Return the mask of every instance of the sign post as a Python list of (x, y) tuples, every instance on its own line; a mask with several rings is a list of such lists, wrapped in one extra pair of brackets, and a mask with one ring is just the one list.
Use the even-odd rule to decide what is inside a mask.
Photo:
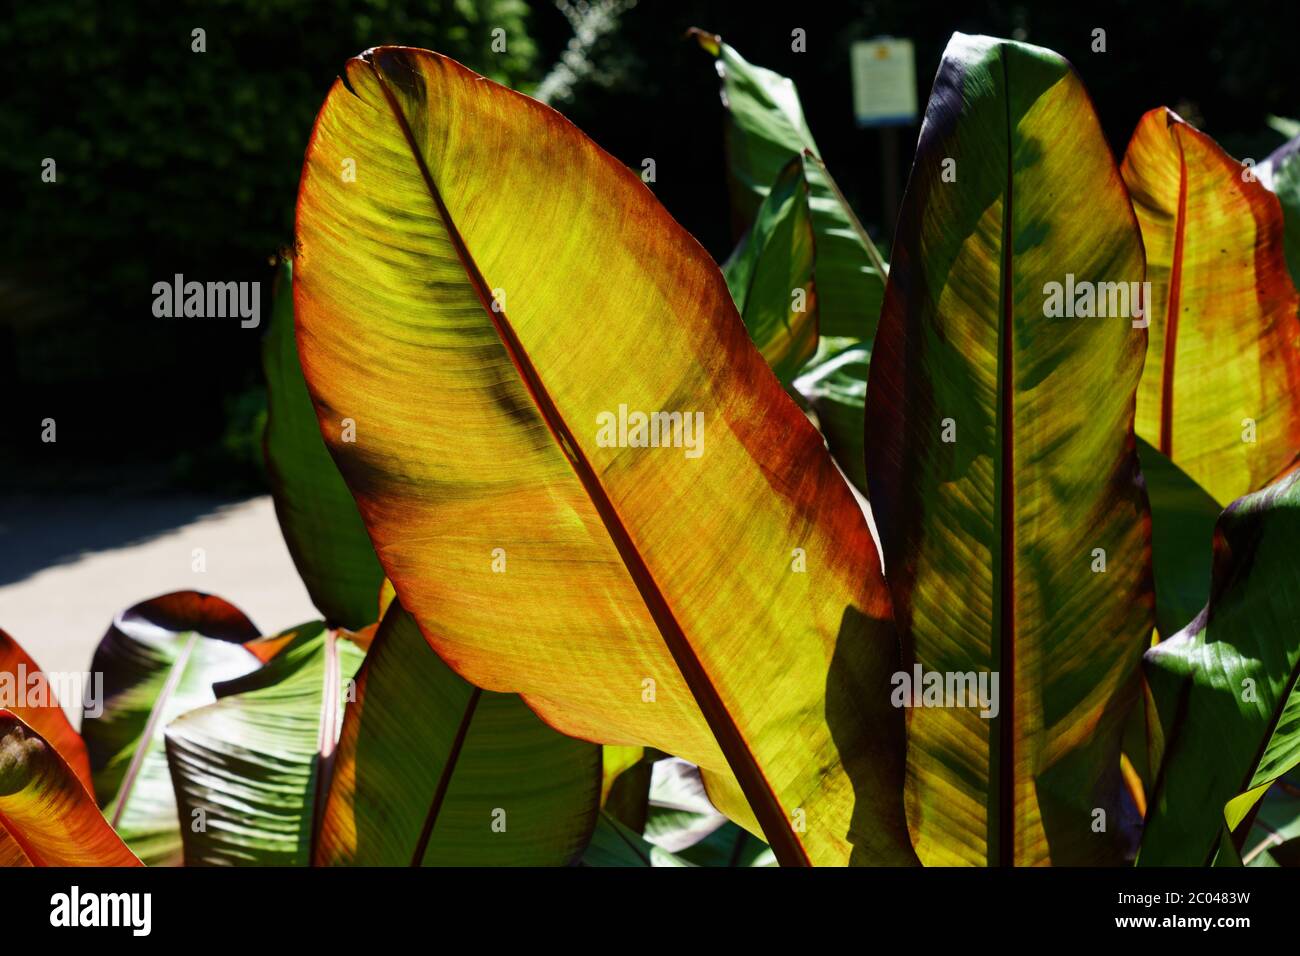
[(917, 105), (914, 48), (911, 40), (886, 37), (854, 42), (850, 50), (855, 119), (860, 128), (881, 128), (882, 210), (887, 231), (891, 237), (897, 217), (900, 198), (898, 145), (898, 127), (914, 124), (917, 116)]

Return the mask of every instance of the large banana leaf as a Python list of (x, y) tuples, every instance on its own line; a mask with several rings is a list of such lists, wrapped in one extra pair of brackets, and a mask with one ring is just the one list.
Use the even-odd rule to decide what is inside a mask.
[(1146, 114), (1138, 124), (1121, 166), (1141, 227), (1151, 285), (1150, 343), (1138, 398), (1137, 431), (1223, 504), (1265, 485), (1293, 461), (1300, 450), (1300, 301), (1285, 264), (1282, 214), (1278, 199), (1212, 140), (1163, 107)]
[[(1017, 864), (1102, 862), (1117, 859), (1120, 733), (1125, 715), (1138, 694), (1139, 661), (1152, 629), (1148, 506), (1141, 487), (1132, 426), (1133, 402), (1147, 337), (1128, 317), (1061, 319), (1045, 318), (1046, 285), (1072, 272), (1080, 281), (1140, 282), (1144, 266), (1136, 222), (1086, 92), (1067, 62), (1052, 52), (1025, 44), (955, 34), (940, 63), (903, 206), (867, 394), (867, 475), (900, 630), (914, 666), (945, 681), (964, 674), (997, 673), (996, 707), (966, 706), (958, 695), (909, 710), (908, 819), (919, 854), (926, 864)], [(942, 181), (943, 160), (955, 159), (956, 183)], [(1088, 216), (1079, 217), (1079, 196), (1088, 196)], [(898, 684), (898, 701), (906, 704), (908, 685)]]
[(166, 728), (166, 753), (176, 791), (186, 865), (309, 865), (311, 857), (313, 830), (328, 783), (329, 769), (340, 731), (345, 700), (354, 695), (353, 679), (365, 653), (347, 635), (316, 621), (290, 630), (290, 639), (262, 669), (216, 686), (218, 701), (183, 714)]
[(1296, 559), (1296, 544), (1300, 539), (1300, 474), (1294, 474), (1231, 505), (1220, 517), (1215, 532), (1213, 584), (1207, 609), (1182, 631), (1146, 653), (1147, 674), (1157, 698), (1166, 743), (1164, 760), (1151, 804), (1139, 857), (1140, 864), (1202, 865), (1215, 859), (1224, 831), (1236, 831), (1268, 787), (1300, 762), (1300, 641), (1295, 640), (1300, 622), (1300, 563)]
[[(0, 628), (0, 700), (12, 713), (53, 746), (79, 780), (93, 793), (93, 783), (85, 745), (80, 735), (72, 726), (55, 695), (55, 688), (36, 663), (12, 637)], [(25, 688), (23, 693), (19, 699), (19, 688)]]
[(755, 222), (722, 269), (733, 298), (753, 341), (783, 385), (788, 388), (797, 371), (815, 354), (818, 344), (817, 298), (813, 274), (815, 250), (803, 156), (795, 156), (780, 172), (759, 209)]
[(590, 838), (600, 804), (602, 769), (600, 747), (561, 735), (547, 726), (515, 696), (479, 690), (456, 676), (428, 646), (410, 616), (394, 603), (387, 613), (357, 681), (355, 702), (348, 704), (314, 861), (323, 865), (564, 865), (572, 862)]
[[(294, 332), (291, 263), (285, 262), (281, 268), (269, 330), (263, 344), (263, 364), (268, 386), (268, 421), (263, 445), (277, 516), (289, 551), (313, 601), (332, 627), (359, 629), (377, 620), (376, 601), (383, 575), (353, 499), (325, 448), (298, 361)], [(367, 422), (357, 426), (365, 430), (373, 423)]]
[[(734, 229), (738, 235), (754, 224), (765, 197), (790, 159), (807, 151), (816, 156), (820, 154), (804, 116), (797, 92), (790, 79), (747, 62), (738, 52), (715, 35), (695, 30), (691, 31), (704, 50), (713, 55), (722, 84), (721, 95), (729, 114), (725, 132)], [(874, 336), (883, 294), (886, 269), (881, 256), (820, 160), (808, 164), (807, 174), (816, 244), (816, 276), (822, 334), (870, 340)]]
[[(901, 805), (902, 715), (888, 704), (888, 675), (898, 667), (889, 604), (864, 518), (814, 430), (753, 348), (717, 268), (635, 177), (554, 112), (433, 53), (381, 47), (350, 62), (319, 114), (299, 190), (295, 298), (300, 358), (328, 446), (358, 503), (386, 573), (431, 644), (460, 675), (486, 690), (520, 692), (545, 721), (569, 735), (614, 744), (652, 746), (699, 764), (719, 808), (765, 833), (782, 862), (911, 861)], [(638, 420), (627, 411), (684, 413), (658, 447), (642, 447)], [(630, 441), (605, 426), (621, 413), (634, 421)], [(341, 441), (342, 418), (358, 421), (357, 442)], [(356, 183), (339, 177), (344, 158), (356, 160)]]
[(97, 867), (139, 865), (139, 861), (107, 823), (86, 787), (54, 746), (13, 712), (0, 708), (0, 867), (25, 866)]
[(237, 608), (214, 596), (188, 591), (168, 594), (146, 601), (118, 614), (94, 653), (92, 671), (104, 674), (103, 714), (84, 713), (82, 731), (90, 758), (96, 798), (116, 831), (148, 865), (181, 863), (182, 844), (175, 799), (164, 747), (164, 728), (180, 714), (215, 700), (212, 684), (243, 675), (259, 666), (259, 659), (241, 645), (257, 636), (256, 628)]

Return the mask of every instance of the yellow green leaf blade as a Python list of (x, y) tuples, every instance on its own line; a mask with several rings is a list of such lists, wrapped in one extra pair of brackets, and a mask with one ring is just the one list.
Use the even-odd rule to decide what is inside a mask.
[(85, 867), (138, 866), (140, 862), (107, 823), (92, 796), (54, 746), (10, 710), (0, 709), (0, 834), (8, 838), (0, 848), (5, 865)]
[[(1152, 628), (1148, 506), (1139, 479), (1131, 416), (1146, 338), (1128, 315), (1069, 318), (1049, 316), (1050, 282), (1141, 283), (1142, 247), (1124, 189), (1082, 84), (1064, 60), (1041, 47), (956, 34), (939, 67), (901, 216), (880, 328), (874, 345), (866, 406), (867, 479), (910, 673), (896, 685), (898, 704), (909, 705), (908, 820), (919, 855), (926, 864), (1018, 864), (1103, 862), (1118, 859), (1119, 753), (1124, 717), (1138, 694), (1138, 665)], [(1089, 196), (1089, 216), (1079, 217), (1076, 196)], [(973, 700), (969, 688), (982, 678), (984, 694)]]
[(1300, 300), (1286, 267), (1282, 210), (1277, 198), (1212, 140), (1163, 107), (1143, 116), (1129, 144), (1122, 168), (1141, 227), (1151, 285), (1150, 340), (1137, 406), (1137, 432), (1170, 458), (1223, 504), (1265, 485), (1287, 468), (1300, 450)]
[(481, 691), (460, 678), (431, 650), (411, 617), (395, 603), (386, 615), (356, 683), (356, 699), (348, 705), (320, 827), (315, 862), (320, 865), (568, 865), (590, 838), (600, 804), (602, 771), (601, 747), (565, 737), (548, 727), (515, 696)]
[[(817, 435), (751, 345), (717, 268), (632, 175), (555, 113), (432, 53), (383, 47), (351, 62), (320, 112), (299, 190), (295, 297), (300, 357), (327, 444), (356, 499), (385, 571), (432, 646), (465, 678), (486, 690), (517, 692), (549, 723), (568, 734), (603, 743), (650, 746), (685, 757), (745, 796), (726, 811), (750, 821), (747, 801), (783, 862), (844, 862), (855, 848), (878, 863), (910, 861), (901, 808), (901, 715), (888, 705), (888, 676), (897, 666), (888, 602), (865, 521)], [(629, 413), (666, 412), (659, 447), (642, 447), (637, 419), (630, 439), (614, 425)], [(357, 442), (340, 440), (344, 416), (358, 422)], [(348, 157), (356, 161), (356, 183), (338, 175)], [(797, 832), (795, 809), (810, 821)]]
[(277, 516), (291, 556), (315, 605), (331, 626), (356, 629), (376, 621), (376, 596), (384, 577), (353, 499), (325, 447), (298, 360), (294, 328), (291, 262), (281, 265), (269, 330), (263, 342), (263, 365), (268, 387), (268, 413), (264, 450)]

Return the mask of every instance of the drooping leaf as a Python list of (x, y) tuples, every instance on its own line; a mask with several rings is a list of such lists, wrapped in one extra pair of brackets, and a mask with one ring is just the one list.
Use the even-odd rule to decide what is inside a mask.
[(313, 602), (332, 626), (357, 629), (377, 621), (376, 602), (383, 575), (353, 498), (325, 447), (298, 360), (294, 329), (291, 263), (285, 262), (281, 268), (269, 330), (263, 344), (263, 365), (268, 387), (268, 421), (263, 445), (277, 516), (291, 555)]
[(139, 861), (108, 824), (85, 786), (55, 747), (12, 711), (0, 708), (0, 866), (40, 866), (95, 867), (141, 865)]
[(71, 725), (57, 698), (55, 686), (36, 663), (12, 637), (0, 628), (0, 701), (12, 713), (53, 746), (79, 780), (93, 793), (93, 784), (85, 745), (80, 735)]
[(410, 616), (395, 602), (387, 613), (356, 683), (356, 698), (347, 709), (315, 855), (317, 865), (563, 865), (573, 861), (590, 837), (599, 807), (601, 776), (600, 747), (562, 736), (544, 724), (517, 696), (479, 690), (455, 675), (428, 646)]
[[(726, 142), (734, 230), (738, 236), (753, 224), (769, 191), (791, 159), (808, 151), (815, 157), (821, 156), (809, 129), (793, 82), (787, 78), (747, 62), (738, 52), (715, 35), (692, 30), (701, 47), (713, 56), (722, 83), (721, 96), (728, 113)], [(881, 256), (820, 160), (808, 163), (807, 176), (815, 237), (817, 286), (821, 334), (870, 340), (874, 336), (882, 299), (886, 269)]]
[(180, 826), (164, 746), (164, 727), (181, 714), (215, 700), (213, 683), (236, 678), (257, 668), (260, 660), (241, 645), (259, 634), (244, 614), (220, 598), (191, 591), (169, 593), (119, 612), (94, 654), (91, 671), (103, 674), (104, 694), (102, 713), (84, 711), (82, 728), (94, 780), (94, 792), (110, 823), (147, 865), (180, 864), (182, 848)]
[(804, 367), (793, 383), (793, 389), (806, 400), (818, 417), (818, 424), (831, 453), (846, 475), (861, 492), (867, 493), (864, 438), (867, 379), (871, 355), (869, 343), (854, 339), (822, 337), (816, 354)]
[[(585, 740), (652, 746), (700, 765), (718, 808), (766, 834), (782, 862), (910, 862), (901, 804), (902, 715), (888, 704), (888, 675), (898, 667), (888, 601), (865, 520), (813, 429), (753, 348), (717, 268), (635, 177), (554, 112), (432, 53), (382, 47), (350, 62), (319, 114), (299, 193), (295, 297), (300, 357), (328, 446), (355, 496), (386, 573), (431, 644), (462, 676), (488, 691), (519, 692), (550, 725)], [(622, 443), (612, 424), (627, 413), (681, 413), (658, 446), (642, 447), (639, 419)], [(343, 184), (337, 172), (344, 157), (357, 160), (357, 182)], [(343, 417), (359, 422), (357, 442), (340, 440)]]
[[(945, 864), (1087, 863), (1117, 860), (1116, 827), (1094, 830), (1098, 808), (1113, 822), (1119, 810), (1121, 726), (1139, 691), (1139, 661), (1152, 629), (1148, 506), (1140, 482), (1132, 425), (1133, 403), (1147, 336), (1127, 318), (1048, 318), (1047, 285), (1071, 273), (1082, 282), (1140, 282), (1143, 271), (1141, 243), (1127, 197), (1083, 86), (1066, 62), (1050, 51), (1020, 43), (955, 34), (945, 52), (931, 95), (900, 220), (879, 334), (875, 341), (866, 407), (867, 479), (910, 673), (895, 686), (900, 706), (941, 680), (941, 695), (909, 709), (908, 820), (922, 862)], [(992, 708), (971, 699), (956, 680), (984, 676)], [(955, 160), (956, 182), (943, 179), (944, 159)], [(1088, 217), (1078, 216), (1078, 196), (1088, 196)]]
[(316, 622), (292, 628), (288, 643), (261, 669), (216, 686), (217, 701), (184, 714), (166, 726), (166, 753), (177, 798), (186, 865), (259, 865), (304, 866), (310, 864), (314, 823), (322, 809), (333, 755), (341, 729), (344, 705), (365, 653), (347, 635)]
[(783, 385), (788, 388), (797, 371), (815, 354), (818, 344), (817, 298), (813, 272), (815, 251), (803, 157), (795, 156), (782, 170), (763, 201), (754, 222), (722, 269), (734, 301), (753, 341)]
[(1213, 532), (1221, 508), (1215, 500), (1180, 468), (1143, 439), (1138, 438), (1137, 445), (1151, 511), (1152, 556), (1156, 601), (1156, 625), (1161, 638), (1171, 636), (1191, 622), (1208, 600), (1210, 590)]
[(1300, 641), (1295, 640), (1300, 621), (1300, 563), (1296, 559), (1296, 542), (1300, 540), (1300, 475), (1294, 474), (1263, 490), (1241, 498), (1222, 513), (1215, 530), (1212, 590), (1206, 609), (1187, 628), (1146, 652), (1146, 671), (1157, 700), (1166, 743), (1163, 763), (1149, 812), (1138, 863), (1151, 865), (1205, 865), (1215, 858), (1224, 829), (1235, 831), (1268, 787), (1300, 762)]
[(1150, 342), (1138, 397), (1137, 431), (1223, 504), (1265, 485), (1294, 460), (1300, 448), (1300, 299), (1288, 273), (1284, 253), (1282, 212), (1277, 198), (1212, 140), (1163, 107), (1146, 114), (1138, 124), (1121, 167), (1141, 226), (1150, 285)]

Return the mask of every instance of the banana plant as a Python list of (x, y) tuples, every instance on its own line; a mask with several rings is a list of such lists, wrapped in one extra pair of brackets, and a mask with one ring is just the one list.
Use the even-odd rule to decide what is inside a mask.
[[(792, 85), (697, 30), (722, 74), (734, 199), (744, 239), (721, 272), (632, 174), (556, 113), (430, 52), (383, 46), (350, 61), (321, 108), (302, 171), (293, 266), (285, 265), (263, 356), (272, 402), (265, 447), (281, 529), (322, 619), (263, 636), (232, 604), (193, 591), (161, 596), (117, 615), (91, 666), (105, 675), (104, 713), (83, 716), (84, 744), (52, 698), (0, 711), (0, 865), (439, 865), (1099, 864), (1133, 858), (1131, 820), (1144, 817), (1138, 864), (1285, 865), (1300, 856), (1298, 595), (1297, 293), (1286, 269), (1290, 153), (1264, 163), (1259, 179), (1165, 109), (1147, 114), (1117, 168), (1078, 76), (1057, 54), (1022, 43), (954, 34), (935, 77), (888, 272), (818, 157)], [(0, 631), (0, 686), (37, 665)], [(1241, 449), (1221, 434), (1237, 414), (1256, 427)], [(880, 549), (846, 478), (870, 492)]]
[[(1146, 346), (1146, 331), (1125, 317), (1075, 319), (1052, 317), (1045, 295), (1052, 282), (1141, 283), (1144, 265), (1141, 238), (1124, 188), (1083, 85), (1062, 57), (1026, 44), (956, 34), (944, 53), (930, 98), (900, 219), (866, 398), (867, 478), (907, 665), (925, 673), (998, 676), (995, 691), (983, 705), (910, 708), (907, 789), (911, 832), (921, 859), (928, 864), (1016, 865), (1118, 862), (1119, 745), (1126, 714), (1138, 699), (1140, 658), (1152, 629), (1149, 506), (1140, 482), (1132, 409)], [(1082, 220), (1067, 196), (1088, 195), (1091, 214)]]
[[(357, 503), (385, 572), (429, 643), (459, 674), (485, 690), (518, 693), (547, 723), (574, 737), (661, 749), (699, 764), (714, 804), (767, 839), (782, 863), (843, 862), (913, 863), (901, 801), (902, 714), (887, 701), (898, 648), (878, 559), (865, 520), (817, 435), (751, 344), (717, 268), (635, 177), (558, 115), (433, 53), (384, 46), (349, 62), (318, 116), (299, 192), (294, 290), (300, 360), (325, 440)], [(337, 174), (345, 158), (357, 163), (355, 184)], [(355, 441), (346, 440), (344, 418), (356, 423)], [(802, 747), (788, 748), (796, 726)]]
[(1150, 341), (1137, 406), (1137, 432), (1181, 467), (1222, 504), (1262, 487), (1293, 464), (1300, 449), (1300, 299), (1287, 268), (1282, 208), (1277, 197), (1261, 184), (1251, 167), (1231, 158), (1211, 139), (1166, 108), (1149, 111), (1137, 125), (1121, 166), (1141, 228), (1148, 264)]

